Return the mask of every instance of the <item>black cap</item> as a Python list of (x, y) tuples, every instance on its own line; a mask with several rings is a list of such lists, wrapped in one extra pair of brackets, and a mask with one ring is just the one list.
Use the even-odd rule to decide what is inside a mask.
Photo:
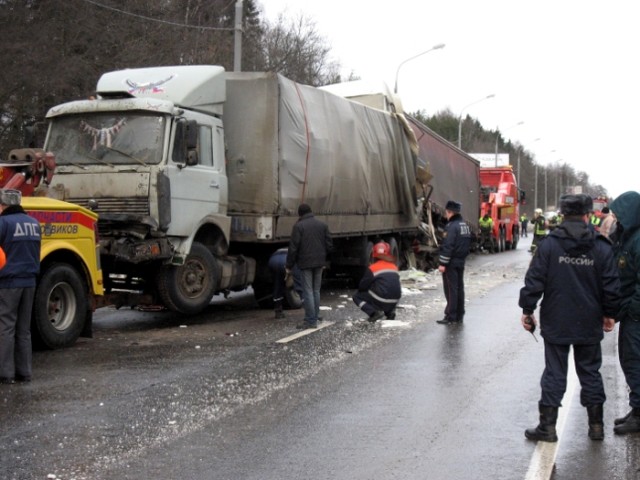
[(301, 217), (306, 214), (312, 212), (311, 208), (308, 204), (304, 203), (302, 204), (300, 204), (298, 208), (298, 215)]
[(461, 209), (461, 204), (455, 201), (451, 200), (449, 200), (446, 205), (445, 209), (455, 213), (460, 213)]
[(568, 216), (581, 216), (590, 212), (593, 207), (593, 202), (590, 196), (583, 194), (568, 194), (560, 197), (560, 210), (563, 215)]

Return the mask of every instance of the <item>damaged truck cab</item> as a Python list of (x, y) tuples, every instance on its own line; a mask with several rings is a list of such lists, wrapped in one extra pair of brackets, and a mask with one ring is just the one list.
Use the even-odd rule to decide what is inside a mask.
[(238, 288), (242, 289), (252, 282), (255, 274), (255, 261), (246, 257), (228, 258), (231, 220), (227, 215), (227, 178), (225, 172), (224, 138), (221, 118), (225, 92), (224, 70), (220, 67), (185, 67), (177, 74), (174, 69), (157, 69), (151, 74), (145, 70), (126, 70), (103, 75), (97, 85), (99, 99), (71, 102), (51, 109), (47, 114), (50, 124), (45, 146), (56, 153), (58, 166), (49, 195), (89, 208), (99, 214), (99, 232), (106, 291), (123, 290), (151, 293), (151, 303), (162, 303), (176, 311), (192, 314), (201, 311), (216, 292)]

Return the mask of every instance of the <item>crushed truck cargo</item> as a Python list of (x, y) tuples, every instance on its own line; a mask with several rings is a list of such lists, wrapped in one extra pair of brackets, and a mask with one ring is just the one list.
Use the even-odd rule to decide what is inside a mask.
[[(390, 243), (398, 262), (404, 265), (427, 265), (434, 252), (419, 246), (431, 238), (421, 199), (426, 189), (407, 128), (398, 115), (353, 102), (317, 88), (302, 85), (273, 73), (229, 73), (216, 66), (178, 66), (123, 70), (104, 74), (97, 83), (97, 99), (70, 102), (50, 109), (45, 149), (56, 154), (56, 175), (49, 188), (49, 196), (85, 207), (98, 214), (99, 246), (105, 293), (120, 305), (161, 304), (179, 313), (194, 314), (204, 310), (215, 294), (241, 290), (252, 285), (257, 301), (264, 306), (271, 302), (271, 278), (266, 264), (273, 251), (287, 244), (300, 202), (309, 203), (317, 216), (329, 225), (336, 247), (330, 259), (330, 274), (358, 278), (369, 263), (372, 245), (381, 238)], [(139, 292), (139, 296), (125, 296), (125, 292)]]

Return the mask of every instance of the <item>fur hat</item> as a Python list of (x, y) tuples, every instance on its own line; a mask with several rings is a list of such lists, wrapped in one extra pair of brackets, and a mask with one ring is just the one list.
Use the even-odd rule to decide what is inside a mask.
[(461, 204), (455, 201), (451, 200), (449, 200), (446, 204), (445, 209), (450, 211), (454, 213), (460, 213), (461, 209)]
[(593, 202), (590, 196), (583, 194), (568, 194), (560, 197), (560, 210), (563, 215), (568, 216), (581, 216), (590, 212), (593, 207)]

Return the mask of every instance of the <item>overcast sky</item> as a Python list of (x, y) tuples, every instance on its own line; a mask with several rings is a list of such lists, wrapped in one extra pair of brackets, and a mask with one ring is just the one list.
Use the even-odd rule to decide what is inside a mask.
[[(422, 55), (402, 65), (398, 74), (398, 90), (406, 111), (424, 110), (430, 115), (447, 108), (457, 115), (472, 115), (487, 129), (499, 128), (505, 138), (521, 142), (541, 164), (563, 161), (588, 174), (592, 183), (602, 184), (613, 198), (626, 190), (640, 191), (640, 163), (637, 150), (640, 102), (640, 2), (636, 0), (542, 0), (530, 1), (508, 0), (397, 0), (392, 1), (350, 0), (259, 0), (268, 19), (275, 19), (280, 12), (291, 18), (302, 14), (315, 20), (317, 30), (327, 41), (345, 76), (351, 72), (365, 80), (383, 80), (393, 89), (399, 65), (405, 60), (444, 42), (445, 47)], [(468, 106), (493, 93), (496, 97)]]

